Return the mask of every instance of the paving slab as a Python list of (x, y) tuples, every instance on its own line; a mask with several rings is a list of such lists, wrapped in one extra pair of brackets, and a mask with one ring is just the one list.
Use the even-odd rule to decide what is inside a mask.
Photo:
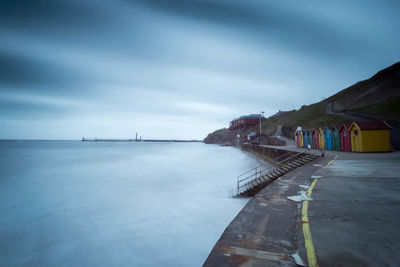
[[(327, 168), (320, 168), (316, 173), (320, 178), (313, 189), (312, 196), (314, 201), (309, 203), (309, 221), (313, 241), (316, 251), (319, 266), (400, 266), (400, 193), (400, 153), (341, 153), (333, 163)], [(302, 232), (298, 231), (300, 254), (305, 259), (306, 253), (303, 245)]]

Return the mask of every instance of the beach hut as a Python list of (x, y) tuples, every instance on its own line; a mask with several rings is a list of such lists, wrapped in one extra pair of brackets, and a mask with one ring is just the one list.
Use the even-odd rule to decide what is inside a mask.
[(300, 147), (300, 145), (299, 132), (296, 132), (295, 134), (296, 146), (299, 147)]
[(307, 130), (307, 136), (308, 142), (307, 142), (310, 147), (310, 148), (314, 148), (313, 141), (312, 130)]
[(301, 130), (296, 130), (295, 134), (297, 147), (301, 147), (300, 142), (300, 136)]
[(299, 132), (298, 130), (296, 134), (297, 140), (297, 146), (299, 147), (303, 147), (304, 143), (303, 137), (303, 133), (301, 129)]
[(332, 143), (331, 132), (331, 128), (329, 127), (325, 127), (324, 130), (325, 147), (326, 150), (332, 150)]
[(313, 129), (312, 131), (313, 147), (313, 148), (318, 149), (319, 147), (319, 143), (318, 140), (319, 142), (318, 138), (319, 140), (318, 135), (318, 129)]
[(350, 152), (351, 150), (351, 141), (350, 134), (349, 130), (350, 124), (343, 124), (339, 127), (340, 145), (340, 150), (343, 151)]
[(308, 145), (308, 134), (307, 130), (303, 129), (302, 134), (303, 132), (303, 142), (304, 140), (303, 146), (305, 149)]
[(352, 151), (363, 152), (382, 152), (391, 151), (390, 140), (390, 126), (384, 121), (374, 121), (370, 122), (353, 122), (349, 129), (351, 137), (351, 147)]
[(338, 150), (339, 152), (340, 148), (340, 138), (338, 129), (334, 126), (335, 127), (332, 127), (331, 131), (332, 145), (332, 149), (334, 150)]
[(318, 139), (319, 149), (324, 149), (325, 147), (325, 141), (324, 132), (322, 128), (318, 128)]

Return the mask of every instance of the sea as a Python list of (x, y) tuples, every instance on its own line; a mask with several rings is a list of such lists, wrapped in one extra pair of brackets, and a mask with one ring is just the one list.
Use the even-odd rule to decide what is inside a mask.
[(250, 155), (235, 148), (200, 143), (102, 142), (62, 141), (0, 141), (0, 266), (190, 266), (201, 266), (226, 227), (245, 205), (249, 199), (231, 197), (235, 194), (237, 176), (249, 169), (257, 166), (261, 163)]

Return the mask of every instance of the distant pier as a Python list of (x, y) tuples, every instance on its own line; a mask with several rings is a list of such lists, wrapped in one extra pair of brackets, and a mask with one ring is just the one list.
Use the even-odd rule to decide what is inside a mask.
[(134, 139), (112, 139), (94, 138), (82, 138), (82, 141), (85, 142), (204, 142), (200, 140), (184, 140), (166, 139), (140, 139), (142, 140)]

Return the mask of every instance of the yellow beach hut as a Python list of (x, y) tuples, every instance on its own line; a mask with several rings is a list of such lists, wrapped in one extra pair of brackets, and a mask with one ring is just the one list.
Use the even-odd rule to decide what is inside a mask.
[(319, 149), (324, 149), (325, 147), (325, 141), (324, 130), (322, 128), (318, 128), (318, 139)]
[(302, 130), (301, 129), (298, 133), (298, 139), (299, 141), (298, 140), (299, 147), (304, 147), (304, 138)]
[(349, 130), (351, 138), (351, 147), (352, 151), (361, 152), (382, 152), (391, 151), (390, 140), (390, 126), (384, 121), (373, 121), (371, 122), (353, 122), (350, 127)]

